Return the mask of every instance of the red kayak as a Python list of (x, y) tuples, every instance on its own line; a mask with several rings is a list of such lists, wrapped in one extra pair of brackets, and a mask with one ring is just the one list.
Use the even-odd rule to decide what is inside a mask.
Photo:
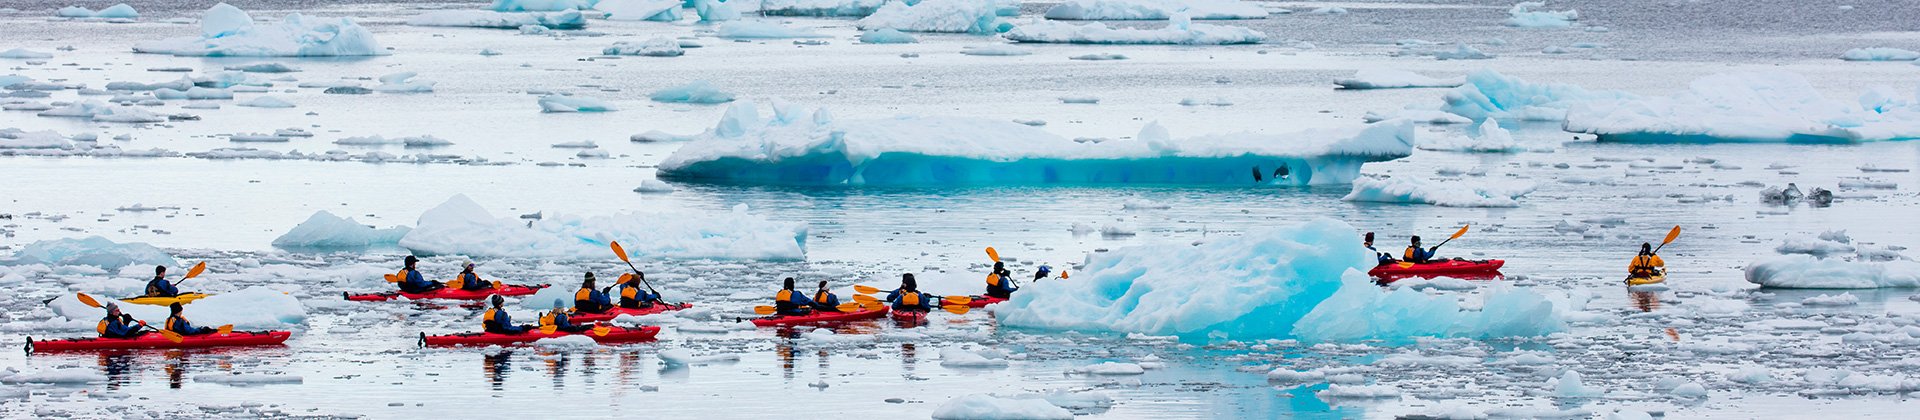
[(429, 299), (474, 300), (483, 300), (493, 295), (510, 296), (531, 295), (548, 286), (544, 284), (528, 286), (508, 285), (504, 287), (471, 291), (451, 288), (445, 288), (423, 293), (390, 292), (357, 294), (349, 293), (344, 294), (345, 299), (351, 301), (386, 301), (404, 297), (414, 300)]
[[(1007, 299), (977, 295), (975, 296), (969, 296), (970, 300), (965, 306), (976, 308), (980, 308), (989, 305), (1006, 301)], [(943, 299), (940, 305), (945, 306), (957, 305), (951, 301)]]
[(442, 335), (421, 335), (422, 343), (427, 346), (477, 346), (527, 343), (547, 338), (563, 337), (578, 334), (586, 336), (601, 344), (618, 344), (653, 340), (661, 328), (653, 325), (638, 328), (609, 327), (609, 332), (603, 336), (587, 331), (579, 333), (557, 332), (547, 334), (534, 330), (519, 334), (473, 333)]
[(1417, 264), (1413, 263), (1397, 262), (1380, 265), (1369, 271), (1369, 276), (1386, 278), (1444, 276), (1481, 276), (1498, 274), (1498, 270), (1505, 264), (1503, 260), (1491, 260), (1475, 261), (1455, 259), (1435, 262)]
[(929, 311), (905, 310), (891, 310), (890, 317), (896, 321), (905, 324), (910, 323), (915, 324), (927, 322)]
[(126, 339), (116, 338), (84, 338), (45, 340), (35, 341), (28, 337), (28, 352), (127, 349), (159, 349), (281, 345), (291, 336), (289, 331), (246, 332), (238, 331), (232, 333), (183, 336), (183, 341), (179, 343), (171, 342), (159, 333), (150, 332), (135, 338)]
[(641, 316), (685, 309), (693, 307), (692, 303), (681, 303), (676, 305), (656, 304), (645, 308), (635, 309), (616, 307), (604, 313), (577, 313), (569, 316), (570, 321), (580, 323), (608, 321), (623, 315)]
[(808, 315), (794, 316), (772, 316), (752, 319), (752, 322), (757, 326), (795, 325), (800, 324), (838, 322), (877, 319), (886, 317), (889, 312), (887, 308), (851, 312), (814, 312)]

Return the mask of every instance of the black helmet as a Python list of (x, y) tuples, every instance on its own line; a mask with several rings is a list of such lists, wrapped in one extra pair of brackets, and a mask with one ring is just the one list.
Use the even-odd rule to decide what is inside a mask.
[(1421, 238), (1417, 235), (1415, 235), (1411, 237), (1411, 242), (1414, 243), (1421, 243)]
[(490, 297), (490, 301), (492, 305), (496, 308), (502, 306), (504, 302), (504, 298), (502, 296), (495, 294)]
[(905, 273), (902, 277), (902, 288), (908, 290), (917, 290), (917, 286), (915, 278), (913, 274), (909, 273)]
[(1373, 242), (1375, 238), (1375, 232), (1366, 232), (1364, 235), (1364, 242)]
[(786, 277), (783, 282), (783, 289), (795, 289), (795, 279), (791, 277)]
[(183, 312), (183, 307), (180, 303), (176, 302), (169, 305), (170, 311), (176, 314)]
[(163, 275), (165, 272), (167, 268), (165, 265), (157, 265), (155, 269), (156, 275)]
[(404, 258), (404, 264), (411, 265), (417, 263), (419, 260), (416, 256), (409, 255)]

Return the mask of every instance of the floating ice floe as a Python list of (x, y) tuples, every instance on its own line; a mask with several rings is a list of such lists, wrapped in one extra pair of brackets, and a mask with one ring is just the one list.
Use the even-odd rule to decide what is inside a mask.
[(1495, 57), (1493, 55), (1485, 53), (1478, 49), (1465, 43), (1458, 43), (1454, 49), (1450, 50), (1437, 50), (1430, 53), (1436, 60), (1471, 60), (1490, 59)]
[(0, 260), (0, 264), (11, 265), (43, 264), (50, 265), (84, 265), (112, 269), (133, 265), (156, 265), (177, 266), (178, 262), (166, 252), (146, 243), (118, 243), (99, 236), (92, 236), (84, 238), (74, 238), (37, 241), (20, 248), (10, 257)]
[(1523, 143), (1516, 140), (1509, 131), (1501, 127), (1496, 119), (1487, 119), (1468, 129), (1474, 136), (1451, 135), (1423, 136), (1418, 148), (1422, 150), (1447, 151), (1478, 153), (1552, 152), (1555, 148), (1551, 145)]
[(389, 93), (423, 93), (432, 92), (437, 82), (420, 80), (415, 80), (416, 72), (401, 72), (381, 76), (378, 80), (380, 84), (370, 88), (374, 91)]
[(607, 112), (619, 110), (610, 104), (598, 99), (578, 96), (546, 95), (539, 98), (538, 102), (543, 112), (550, 113), (589, 112)]
[(1043, 399), (1002, 398), (986, 394), (971, 394), (957, 397), (941, 405), (930, 416), (935, 419), (948, 420), (1069, 420), (1076, 418), (1073, 412), (1054, 405)]
[(1257, 3), (1237, 0), (1072, 0), (1052, 6), (1045, 13), (1045, 18), (1060, 20), (1168, 20), (1178, 13), (1184, 13), (1197, 20), (1232, 19), (1264, 19), (1270, 14)]
[(1578, 18), (1577, 10), (1552, 11), (1540, 10), (1546, 8), (1547, 2), (1522, 2), (1516, 4), (1509, 9), (1509, 17), (1505, 24), (1509, 26), (1527, 28), (1563, 28), (1572, 26)]
[(509, 29), (517, 29), (529, 25), (536, 25), (552, 29), (580, 29), (586, 27), (586, 20), (582, 13), (576, 10), (569, 10), (557, 12), (524, 12), (516, 13), (475, 10), (438, 10), (424, 13), (408, 19), (406, 23), (412, 26), (443, 27), (467, 27)]
[(1745, 270), (1745, 280), (1764, 287), (1783, 288), (1828, 289), (1906, 288), (1920, 287), (1920, 262), (1901, 260), (1880, 262), (1851, 260), (1842, 258), (1823, 258), (1800, 254), (1771, 257), (1748, 265)]
[(754, 20), (738, 20), (721, 24), (715, 33), (717, 37), (732, 39), (779, 39), (802, 38), (823, 38), (828, 36), (804, 29), (792, 28), (778, 23)]
[(1368, 68), (1357, 71), (1355, 75), (1345, 78), (1336, 79), (1334, 83), (1340, 88), (1347, 89), (1385, 89), (1408, 88), (1441, 88), (1456, 87), (1465, 83), (1465, 77), (1460, 77), (1444, 79), (1434, 78), (1403, 70), (1380, 68)]
[[(1526, 289), (1499, 286), (1487, 291), (1478, 311), (1466, 309), (1457, 295), (1432, 295), (1410, 289), (1384, 291), (1363, 273), (1375, 265), (1374, 256), (1359, 243), (1359, 233), (1345, 223), (1325, 218), (1305, 223), (1197, 244), (1173, 243), (1134, 246), (1091, 255), (1072, 282), (1031, 283), (993, 313), (1004, 325), (1091, 331), (1117, 331), (1179, 336), (1183, 340), (1296, 338), (1309, 341), (1355, 341), (1373, 339), (1401, 342), (1426, 336), (1479, 338), (1544, 335), (1565, 329), (1562, 310), (1546, 296)], [(1221, 281), (1221, 273), (1233, 273), (1231, 281)]]
[(0, 150), (13, 149), (66, 149), (74, 147), (73, 142), (56, 132), (48, 130), (28, 132), (14, 128), (0, 129)]
[(602, 50), (602, 55), (624, 55), (658, 57), (677, 57), (685, 54), (685, 50), (676, 41), (663, 37), (658, 37), (639, 42), (631, 42), (623, 41), (617, 42), (613, 45)]
[(917, 38), (892, 28), (882, 28), (877, 30), (863, 31), (858, 38), (860, 42), (868, 44), (900, 44), (915, 43), (919, 42)]
[(836, 17), (864, 17), (872, 14), (890, 0), (762, 0), (759, 7), (761, 14), (775, 16)]
[(261, 96), (248, 100), (237, 103), (238, 106), (264, 108), (293, 108), (295, 105), (277, 97), (271, 96)]
[(992, 34), (1005, 32), (1013, 28), (1012, 24), (1000, 18), (997, 2), (989, 0), (923, 0), (913, 4), (903, 1), (887, 2), (869, 16), (856, 21), (856, 27), (861, 30), (893, 29), (906, 32), (927, 32)]
[(1245, 133), (1174, 139), (1156, 124), (1150, 124), (1133, 140), (1080, 143), (1030, 126), (997, 119), (906, 116), (879, 120), (835, 121), (824, 109), (810, 111), (799, 106), (775, 104), (773, 117), (763, 120), (756, 105), (748, 101), (735, 102), (715, 127), (673, 153), (658, 166), (663, 179), (827, 185), (1030, 184), (1090, 184), (1117, 183), (1338, 185), (1357, 178), (1361, 164), (1409, 156), (1413, 141), (1412, 123), (1396, 122), (1277, 135)]
[(1457, 181), (1436, 182), (1404, 177), (1381, 179), (1364, 177), (1354, 181), (1352, 191), (1344, 197), (1344, 201), (1413, 204), (1426, 204), (1448, 207), (1519, 207), (1518, 199), (1533, 191), (1537, 187), (1530, 183), (1517, 184)]
[(495, 0), (489, 8), (494, 11), (505, 12), (546, 12), (593, 8), (598, 0)]
[(748, 213), (745, 205), (736, 206), (732, 211), (682, 215), (631, 213), (587, 217), (550, 214), (540, 220), (529, 222), (513, 218), (497, 218), (463, 195), (457, 195), (423, 214), (413, 229), (400, 239), (399, 245), (418, 253), (433, 255), (462, 255), (479, 257), (556, 258), (599, 258), (606, 253), (610, 242), (621, 241), (631, 257), (641, 258), (804, 259), (805, 226), (799, 223), (775, 221)]
[(404, 227), (377, 229), (360, 223), (351, 218), (341, 218), (323, 210), (317, 212), (284, 234), (273, 240), (272, 246), (287, 248), (358, 248), (379, 245), (390, 245), (394, 244), (411, 229)]
[(1465, 84), (1448, 91), (1443, 98), (1445, 104), (1442, 110), (1476, 121), (1492, 118), (1513, 120), (1562, 122), (1567, 119), (1567, 109), (1576, 103), (1598, 100), (1638, 98), (1633, 95), (1616, 91), (1591, 91), (1579, 86), (1564, 84), (1530, 83), (1516, 77), (1506, 76), (1490, 70), (1478, 70), (1469, 73)]
[(649, 194), (663, 194), (675, 192), (676, 188), (669, 184), (658, 180), (643, 180), (640, 186), (636, 187), (633, 191), (638, 193)]
[(700, 18), (700, 23), (711, 23), (737, 20), (741, 18), (741, 10), (736, 10), (734, 2), (723, 2), (716, 0), (691, 0), (690, 2)]
[(1920, 52), (1896, 48), (1878, 47), (1869, 47), (1867, 48), (1856, 48), (1845, 51), (1840, 58), (1848, 61), (1909, 61), (1920, 60)]
[(1002, 44), (988, 44), (990, 45), (968, 46), (964, 46), (960, 52), (965, 55), (986, 56), (1023, 56), (1032, 54), (1031, 50), (1010, 45)]
[(15, 48), (4, 51), (0, 51), (0, 58), (13, 59), (43, 59), (52, 58), (54, 54), (23, 49), (21, 48)]
[(1870, 89), (1854, 102), (1830, 100), (1798, 74), (1783, 72), (1715, 74), (1691, 82), (1688, 91), (1669, 97), (1628, 98), (1580, 101), (1567, 112), (1565, 129), (1570, 132), (1596, 134), (1600, 141), (1651, 143), (1784, 142), (1789, 143), (1852, 143), (1920, 138), (1920, 99), (1886, 89)]
[(1018, 42), (1041, 43), (1118, 44), (1226, 45), (1231, 44), (1253, 44), (1265, 40), (1264, 33), (1243, 27), (1192, 23), (1184, 14), (1176, 14), (1166, 27), (1155, 29), (1111, 28), (1100, 22), (1081, 24), (1051, 21), (1046, 21), (1018, 26), (1005, 34), (1007, 38)]
[(594, 9), (606, 13), (606, 19), (616, 21), (640, 21), (677, 22), (683, 18), (683, 0), (601, 0), (593, 5)]
[(288, 14), (280, 23), (256, 24), (246, 12), (222, 2), (207, 10), (201, 20), (201, 35), (136, 43), (134, 52), (190, 56), (274, 56), (299, 57), (388, 55), (374, 39), (372, 33), (347, 18), (330, 18), (310, 17), (297, 13)]
[(717, 104), (735, 101), (735, 95), (722, 91), (705, 80), (697, 80), (686, 85), (667, 88), (655, 91), (649, 95), (649, 99), (657, 102), (703, 104)]
[(134, 8), (123, 2), (97, 11), (78, 6), (69, 6), (56, 11), (56, 17), (87, 19), (119, 19), (130, 20), (139, 18), (139, 12)]

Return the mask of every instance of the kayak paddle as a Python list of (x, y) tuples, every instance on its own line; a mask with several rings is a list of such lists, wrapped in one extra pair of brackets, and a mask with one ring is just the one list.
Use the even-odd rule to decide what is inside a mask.
[(187, 274), (178, 282), (173, 283), (177, 285), (189, 279), (194, 278), (203, 273), (206, 268), (206, 262), (203, 261), (190, 268)]
[(862, 310), (866, 307), (863, 303), (857, 302), (852, 302), (839, 305), (835, 308), (841, 312), (857, 312)]
[(603, 337), (611, 332), (611, 327), (604, 325), (596, 324), (596, 326), (591, 330), (594, 335)]
[(229, 334), (233, 332), (234, 328), (233, 324), (226, 324), (228, 325), (223, 325), (217, 328), (217, 333), (222, 334)]
[(761, 305), (763, 306), (755, 306), (753, 311), (757, 314), (764, 315), (769, 315), (773, 314), (777, 312), (777, 307), (772, 306)]
[(539, 328), (539, 331), (543, 334), (550, 335), (555, 333), (558, 329), (557, 325), (553, 325), (544, 325)]
[(997, 251), (992, 247), (988, 247), (984, 250), (990, 258), (995, 262), (1001, 262), (1001, 259)]
[(953, 314), (959, 315), (963, 315), (969, 312), (971, 307), (963, 305), (948, 305), (940, 307), (943, 309)]
[(628, 255), (620, 245), (615, 241), (610, 241), (610, 249), (624, 262), (628, 264), (629, 266), (654, 296), (663, 303), (667, 303), (664, 298), (644, 277), (637, 268), (632, 264)]
[(1463, 225), (1463, 227), (1461, 228), (1448, 239), (1430, 249), (1436, 249), (1444, 245), (1454, 239), (1456, 239), (1464, 235), (1469, 229), (1470, 225)]
[(943, 298), (944, 300), (952, 304), (959, 305), (966, 305), (970, 303), (973, 299), (968, 296), (948, 296)]
[(883, 291), (874, 287), (863, 285), (857, 284), (853, 286), (855, 291), (862, 294), (870, 294), (879, 293)]
[(864, 295), (854, 295), (853, 298), (854, 301), (860, 303), (880, 303), (879, 299), (872, 296)]
[[(176, 332), (150, 326), (144, 321), (136, 320), (141, 326), (157, 332), (169, 341), (177, 344), (183, 342), (184, 338)], [(76, 293), (76, 298), (82, 303), (92, 307), (99, 308), (104, 307), (96, 299), (84, 293)]]
[(1672, 228), (1660, 245), (1654, 249), (1653, 253), (1657, 254), (1658, 250), (1661, 248), (1677, 239), (1681, 231), (1681, 227), (1677, 225)]

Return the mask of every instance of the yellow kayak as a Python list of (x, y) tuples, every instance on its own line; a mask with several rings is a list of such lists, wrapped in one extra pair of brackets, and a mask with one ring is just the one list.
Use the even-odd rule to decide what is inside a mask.
[(134, 304), (168, 306), (174, 303), (188, 304), (196, 300), (211, 296), (203, 293), (184, 293), (173, 297), (137, 297), (121, 299), (121, 301)]
[(1629, 277), (1626, 281), (1628, 285), (1632, 286), (1652, 284), (1663, 283), (1666, 278), (1664, 275), (1653, 275), (1655, 276), (1637, 277)]

